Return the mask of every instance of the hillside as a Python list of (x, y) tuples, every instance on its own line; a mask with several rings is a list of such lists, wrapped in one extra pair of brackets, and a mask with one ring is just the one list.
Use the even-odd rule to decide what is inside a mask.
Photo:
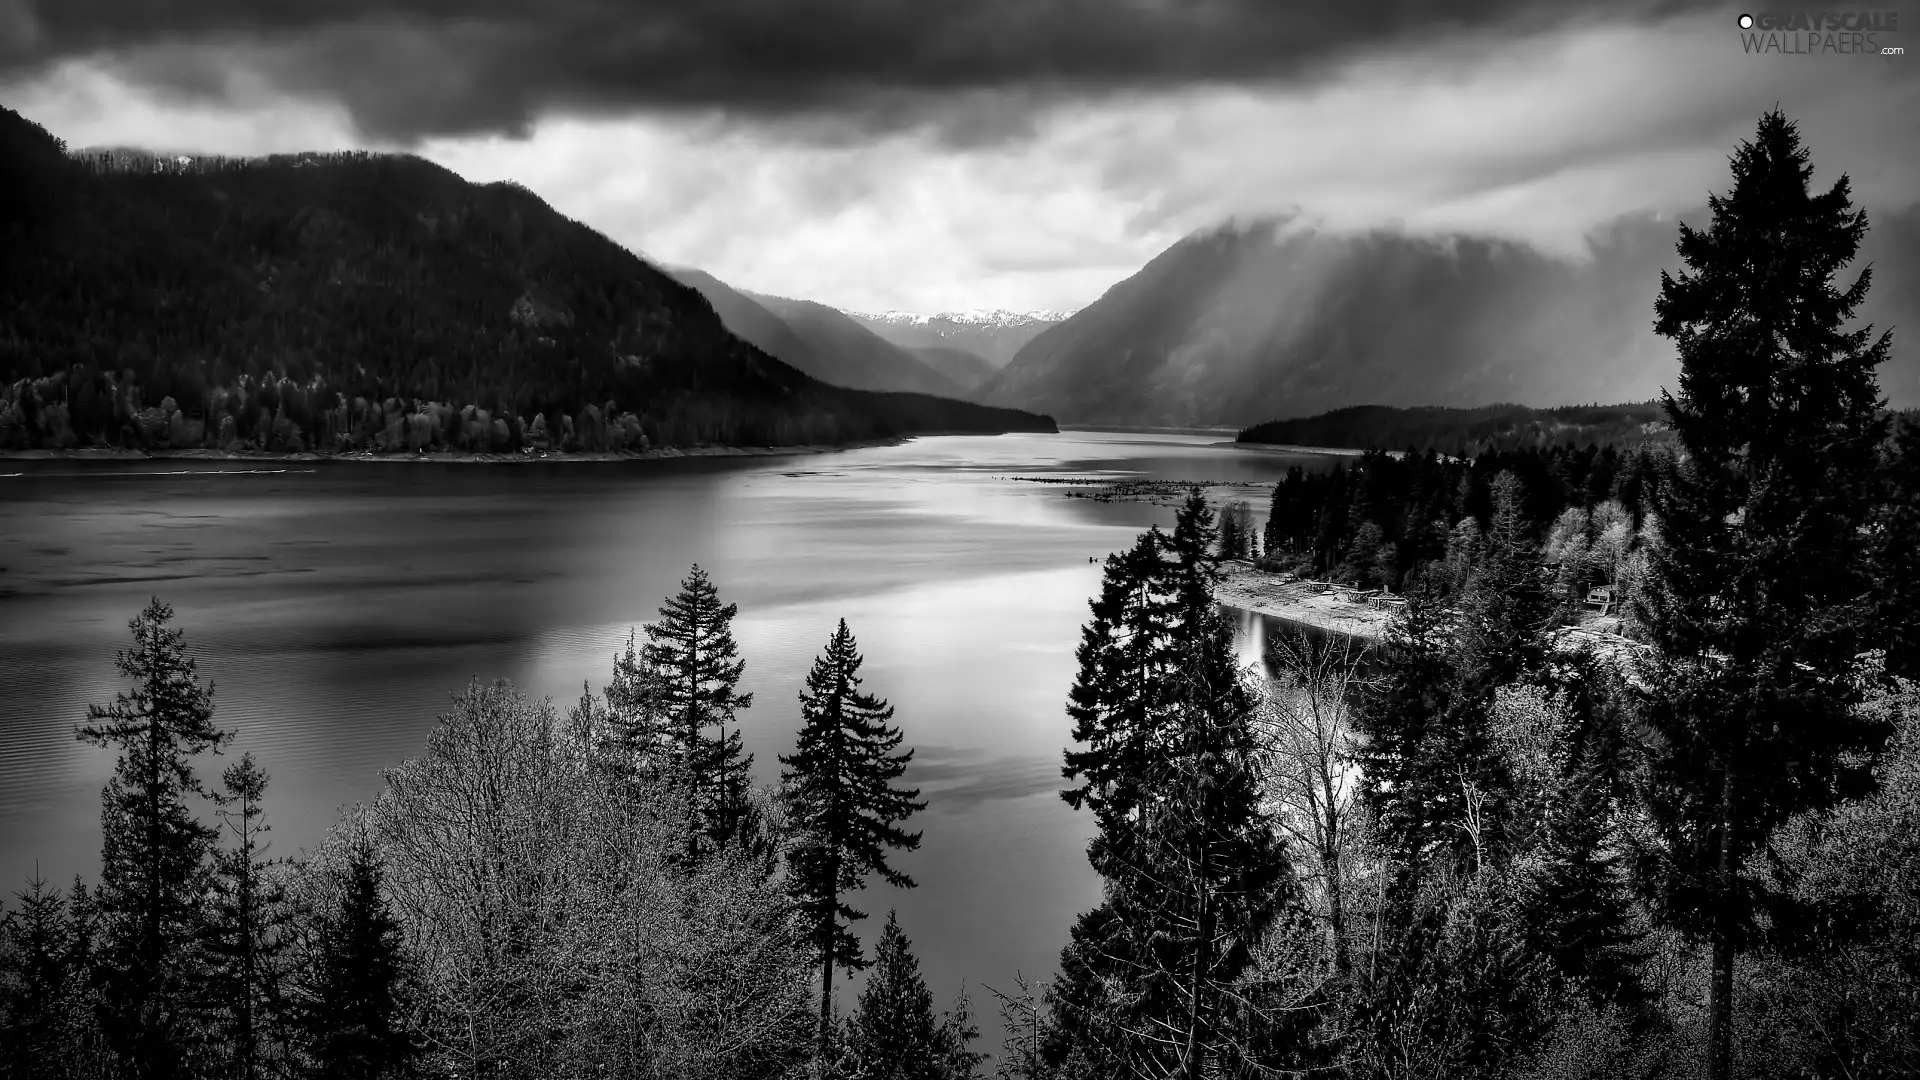
[(1509, 404), (1470, 408), (1355, 406), (1304, 418), (1266, 422), (1239, 432), (1238, 442), (1361, 449), (1434, 451), (1452, 456), (1471, 457), (1486, 453), (1564, 445), (1627, 448), (1671, 438), (1663, 406), (1657, 401), (1614, 405), (1567, 406), (1543, 410)]
[(906, 349), (888, 342), (838, 310), (818, 303), (748, 292), (747, 297), (782, 320), (804, 345), (807, 374), (831, 384), (867, 390), (917, 392), (960, 398), (965, 390)]
[(99, 445), (325, 450), (442, 448), (611, 450), (669, 446), (833, 443), (935, 430), (1052, 429), (1048, 419), (947, 401), (904, 401), (825, 386), (732, 334), (700, 295), (514, 184), (475, 185), (416, 157), (344, 154), (112, 166), (75, 161), (49, 133), (8, 110), (0, 114), (0, 291), (5, 333), (0, 335), (0, 444), (9, 448)]
[(978, 355), (996, 370), (1007, 365), (1023, 347), (1047, 329), (1069, 317), (1060, 312), (969, 311), (923, 315), (907, 312), (864, 313), (847, 311), (848, 316), (886, 340), (907, 349), (954, 348)]
[(729, 332), (804, 373), (813, 374), (814, 360), (811, 349), (784, 320), (757, 302), (703, 271), (691, 268), (672, 268), (667, 273), (676, 280), (696, 290), (711, 306)]
[(988, 380), (998, 370), (989, 361), (975, 353), (958, 348), (933, 346), (915, 348), (910, 351), (925, 364), (964, 390), (971, 390)]
[[(1395, 233), (1332, 235), (1271, 222), (1205, 231), (1184, 239), (1071, 318), (1039, 335), (972, 397), (979, 401), (1049, 411), (1063, 423), (1186, 426), (1253, 424), (1358, 405), (1474, 407), (1497, 401), (1545, 407), (1568, 401), (1645, 400), (1673, 381), (1678, 369), (1671, 345), (1650, 330), (1661, 270), (1676, 264), (1677, 222), (1638, 216), (1617, 221), (1594, 237), (1592, 258), (1578, 262), (1548, 257), (1524, 245), (1484, 239), (1423, 240)], [(1899, 213), (1875, 211), (1860, 263), (1875, 263), (1875, 283), (1862, 315), (1882, 327), (1920, 321), (1920, 204)], [(1881, 371), (1881, 385), (1896, 405), (1920, 402), (1920, 364), (1913, 349), (1896, 346), (1894, 361)]]
[(967, 387), (950, 379), (917, 356), (881, 340), (836, 311), (818, 304), (741, 292), (705, 272), (689, 267), (669, 271), (676, 279), (700, 292), (712, 305), (728, 330), (812, 377), (831, 384), (861, 390), (922, 392), (959, 398)]

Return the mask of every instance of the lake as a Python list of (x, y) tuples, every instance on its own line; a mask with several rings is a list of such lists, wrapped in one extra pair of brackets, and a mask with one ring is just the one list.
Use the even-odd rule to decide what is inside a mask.
[[(341, 806), (376, 795), (382, 769), (417, 753), (450, 695), (474, 679), (504, 678), (564, 710), (590, 681), (598, 691), (630, 629), (652, 619), (692, 563), (701, 563), (740, 612), (735, 627), (756, 705), (741, 715), (760, 779), (771, 783), (793, 743), (803, 676), (843, 616), (865, 655), (866, 688), (891, 701), (915, 758), (907, 776), (931, 805), (907, 825), (925, 832), (921, 848), (896, 859), (919, 889), (870, 888), (856, 898), (868, 941), (895, 906), (943, 1006), (965, 980), (995, 1050), (998, 1032), (982, 982), (1007, 989), (1015, 970), (1049, 976), (1076, 914), (1099, 901), (1099, 883), (1083, 856), (1091, 822), (1057, 798), (1076, 643), (1105, 558), (1171, 509), (1065, 498), (1060, 487), (1015, 477), (1095, 477), (1274, 482), (1293, 464), (1326, 465), (1330, 458), (1234, 446), (1216, 437), (1081, 431), (1047, 435), (937, 437), (819, 455), (550, 464), (0, 461), (0, 877), (9, 893), (35, 871), (60, 884), (98, 872), (98, 798), (116, 754), (74, 741), (72, 726), (121, 687), (112, 656), (128, 643), (126, 624), (153, 594), (168, 602), (215, 691), (216, 724), (238, 730), (229, 756), (251, 750), (273, 776), (266, 805), (278, 855), (316, 843)], [(220, 762), (205, 761), (201, 776), (215, 782)]]

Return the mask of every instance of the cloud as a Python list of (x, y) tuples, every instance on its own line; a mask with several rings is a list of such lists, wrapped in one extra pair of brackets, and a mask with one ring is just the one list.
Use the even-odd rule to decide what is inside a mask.
[[(1314, 76), (1174, 81), (1175, 59), (1141, 60), (1133, 83), (1078, 97), (1052, 96), (1039, 82), (977, 87), (947, 104), (949, 119), (972, 112), (971, 133), (891, 121), (856, 139), (862, 120), (744, 110), (735, 102), (611, 114), (551, 111), (529, 121), (523, 134), (439, 134), (418, 140), (415, 150), (477, 182), (515, 178), (568, 214), (668, 264), (698, 266), (737, 287), (855, 309), (1080, 308), (1187, 233), (1230, 218), (1292, 213), (1317, 227), (1495, 235), (1578, 257), (1591, 231), (1624, 214), (1677, 212), (1728, 186), (1726, 156), (1776, 101), (1801, 123), (1822, 182), (1848, 171), (1865, 206), (1905, 206), (1920, 187), (1920, 67), (1909, 58), (1744, 55), (1730, 11), (1688, 12), (1637, 21), (1580, 17), (1561, 23), (1514, 8), (1490, 7), (1423, 36), (1412, 29), (1332, 35), (1348, 55), (1312, 61)], [(382, 144), (359, 131), (353, 106), (236, 64), (196, 74), (203, 86), (158, 93), (120, 64), (74, 59), (0, 86), (0, 98), (76, 145), (121, 144), (232, 153)], [(193, 82), (185, 52), (167, 83)], [(436, 74), (454, 88), (477, 67)], [(915, 76), (905, 67), (887, 76), (907, 85)]]
[(0, 0), (0, 80), (39, 74), (67, 60), (87, 60), (140, 87), (183, 92), (203, 101), (232, 102), (227, 81), (208, 72), (239, 72), (295, 95), (342, 106), (369, 138), (407, 141), (431, 135), (526, 134), (547, 113), (722, 110), (732, 115), (803, 119), (817, 128), (864, 133), (935, 124), (947, 139), (963, 144), (1019, 134), (1035, 104), (1124, 91), (1314, 79), (1356, 56), (1415, 48), (1445, 35), (1493, 30), (1524, 33), (1585, 20), (1630, 21), (1696, 5), (1680, 0), (1575, 3), (1564, 0), (1453, 0), (1447, 3), (1281, 5), (1267, 0), (944, 0), (486, 0), (454, 6), (442, 0), (171, 0)]

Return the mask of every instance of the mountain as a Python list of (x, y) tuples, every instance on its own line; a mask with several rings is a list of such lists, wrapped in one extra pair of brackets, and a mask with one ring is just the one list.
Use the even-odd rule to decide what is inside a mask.
[[(1651, 330), (1662, 268), (1677, 269), (1675, 220), (1636, 216), (1617, 220), (1592, 236), (1590, 257), (1576, 261), (1547, 256), (1524, 244), (1465, 237), (1430, 240), (1388, 231), (1336, 235), (1273, 220), (1206, 230), (1183, 239), (1087, 308), (1041, 334), (973, 395), (975, 401), (1049, 411), (1064, 423), (1174, 426), (1247, 425), (1363, 404), (1398, 406), (1477, 406), (1498, 401), (1545, 407), (1579, 401), (1646, 400), (1675, 385), (1678, 364), (1671, 343)], [(1875, 278), (1862, 318), (1920, 333), (1920, 203), (1900, 211), (1876, 210), (1858, 265), (1873, 262)], [(1916, 350), (1895, 345), (1895, 359), (1881, 370), (1881, 386), (1897, 405), (1920, 401)], [(1704, 211), (1683, 218), (1703, 225)]]
[(822, 384), (734, 335), (702, 295), (512, 183), (476, 185), (417, 157), (352, 153), (243, 159), (79, 159), (38, 125), (0, 109), (0, 292), (0, 445), (9, 448), (90, 445), (291, 449), (625, 449), (710, 443), (753, 445), (838, 442), (932, 431), (1052, 430), (1043, 418), (912, 395), (862, 393)]
[(971, 390), (988, 380), (997, 370), (993, 364), (977, 354), (958, 348), (932, 346), (915, 348), (909, 350), (923, 362), (964, 390)]
[(888, 341), (909, 349), (937, 347), (956, 348), (979, 355), (996, 368), (1003, 367), (1032, 339), (1046, 329), (1068, 318), (1070, 313), (1054, 311), (1015, 312), (997, 309), (948, 312), (931, 315), (897, 311), (874, 314), (847, 311), (849, 316)]
[(887, 341), (841, 311), (818, 303), (748, 292), (745, 296), (782, 320), (805, 346), (804, 356), (791, 362), (816, 378), (836, 385), (868, 390), (903, 391), (960, 397), (965, 389), (904, 348)]
[(814, 375), (817, 364), (811, 345), (802, 339), (788, 323), (755, 300), (732, 288), (706, 272), (691, 268), (679, 267), (667, 272), (678, 281), (694, 289), (709, 303), (724, 325), (734, 335), (803, 372)]

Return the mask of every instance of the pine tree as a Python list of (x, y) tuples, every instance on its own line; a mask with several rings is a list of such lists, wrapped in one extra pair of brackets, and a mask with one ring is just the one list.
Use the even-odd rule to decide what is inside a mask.
[(1244, 501), (1235, 501), (1229, 505), (1220, 516), (1218, 550), (1220, 559), (1253, 559), (1257, 553), (1258, 536), (1252, 526), (1250, 506)]
[(1107, 879), (1109, 901), (1141, 966), (1130, 988), (1136, 996), (1119, 1018), (1150, 1054), (1134, 1070), (1195, 1080), (1245, 1055), (1239, 1032), (1227, 1020), (1243, 989), (1236, 984), (1251, 962), (1252, 952), (1294, 892), (1289, 857), (1264, 806), (1265, 783), (1257, 765), (1252, 719), (1256, 703), (1238, 668), (1231, 625), (1224, 614), (1212, 609), (1183, 628), (1184, 657), (1178, 688), (1178, 717), (1170, 743), (1148, 766), (1145, 786), (1153, 796), (1141, 809), (1130, 860)]
[(1525, 486), (1512, 471), (1502, 471), (1491, 484), (1493, 510), (1485, 536), (1480, 541), (1478, 558), (1469, 575), (1460, 629), (1463, 697), (1482, 698), (1494, 688), (1507, 685), (1540, 666), (1545, 656), (1544, 632), (1553, 614), (1553, 604), (1545, 586), (1539, 552), (1524, 510)]
[(318, 919), (315, 952), (304, 993), (302, 1020), (307, 1048), (319, 1075), (342, 1080), (365, 1080), (398, 1074), (418, 1055), (419, 1047), (407, 1026), (407, 967), (399, 924), (389, 912), (382, 894), (382, 872), (373, 846), (363, 836), (350, 844), (338, 903)]
[(640, 777), (657, 778), (668, 769), (673, 758), (674, 735), (673, 722), (663, 702), (665, 680), (649, 661), (648, 655), (637, 648), (635, 636), (631, 633), (623, 651), (616, 655), (612, 678), (604, 692), (605, 706), (623, 761)]
[(1876, 606), (1887, 655), (1885, 664), (1888, 675), (1920, 679), (1920, 576), (1911, 569), (1920, 563), (1920, 417), (1905, 418), (1886, 452), (1884, 472), (1886, 486), (1875, 524), (1873, 550)]
[(1551, 961), (1562, 976), (1580, 981), (1598, 1001), (1625, 1008), (1636, 1019), (1646, 1019), (1647, 991), (1638, 974), (1646, 958), (1633, 914), (1617, 808), (1626, 795), (1622, 765), (1623, 705), (1628, 696), (1617, 671), (1588, 654), (1576, 654), (1563, 664), (1556, 664), (1544, 686), (1517, 687), (1497, 709), (1496, 740), (1516, 781), (1515, 811), (1507, 825), (1515, 852), (1516, 917), (1533, 948)]
[(1142, 534), (1131, 550), (1108, 557), (1100, 597), (1092, 602), (1092, 619), (1083, 627), (1077, 679), (1069, 692), (1067, 711), (1074, 722), (1072, 739), (1086, 748), (1066, 750), (1063, 777), (1080, 783), (1061, 792), (1069, 806), (1091, 809), (1099, 829), (1088, 851), (1095, 870), (1102, 873), (1112, 847), (1124, 842), (1130, 818), (1142, 797), (1140, 782), (1165, 725), (1166, 689), (1177, 660), (1171, 650), (1173, 604), (1165, 580), (1163, 555), (1169, 540), (1155, 527)]
[(122, 752), (103, 794), (102, 877), (96, 900), (101, 926), (99, 961), (104, 972), (103, 1023), (128, 1074), (145, 1078), (177, 1075), (189, 1063), (189, 1018), (199, 994), (201, 907), (216, 831), (196, 819), (184, 800), (207, 793), (190, 765), (194, 754), (221, 749), (232, 736), (213, 727), (212, 688), (197, 681), (195, 661), (182, 649), (182, 631), (168, 627), (174, 611), (156, 598), (129, 624), (136, 646), (117, 655), (116, 665), (134, 684), (107, 706), (89, 705), (87, 723), (76, 728), (77, 738), (98, 746), (118, 745)]
[(90, 925), (86, 892), (77, 880), (72, 894), (64, 894), (36, 875), (17, 896), (18, 906), (0, 918), (0, 1076), (20, 1080), (50, 1080), (102, 1071), (95, 1050), (95, 1031), (90, 1013), (89, 962)]
[(1044, 995), (1046, 1021), (1038, 1033), (1038, 1053), (1045, 1076), (1074, 1080), (1127, 1075), (1129, 1062), (1148, 1057), (1138, 1038), (1117, 1021), (1127, 1007), (1131, 984), (1144, 967), (1112, 906), (1104, 902), (1081, 914), (1070, 931), (1069, 943), (1062, 948), (1058, 976), (1047, 985)]
[(893, 787), (912, 759), (913, 751), (897, 752), (904, 735), (889, 724), (893, 707), (860, 687), (861, 656), (844, 618), (815, 662), (801, 696), (803, 722), (795, 754), (782, 757), (784, 794), (795, 839), (788, 856), (790, 885), (804, 919), (812, 926), (821, 964), (819, 1050), (822, 1061), (828, 1055), (831, 1033), (832, 972), (836, 965), (853, 972), (867, 966), (848, 924), (867, 916), (842, 899), (846, 893), (862, 887), (868, 874), (876, 873), (894, 887), (912, 888), (912, 879), (888, 865), (887, 848), (917, 849), (921, 835), (900, 830), (899, 823), (926, 806), (916, 789)]
[(998, 1002), (998, 1011), (1004, 1036), (995, 1072), (995, 1080), (1041, 1080), (1044, 1076), (1041, 1052), (1041, 1014), (1040, 997), (1022, 973), (1016, 971), (1014, 978), (1014, 992), (1010, 994), (986, 987)]
[(875, 950), (875, 961), (849, 1023), (848, 1046), (855, 1063), (852, 1080), (946, 1080), (945, 1051), (938, 1018), (910, 942), (898, 926), (897, 913), (890, 911)]
[(945, 1080), (981, 1080), (980, 1067), (989, 1057), (986, 1053), (973, 1050), (972, 1046), (981, 1036), (973, 1011), (972, 999), (963, 982), (953, 1008), (943, 1015), (937, 1031), (937, 1038), (940, 1049), (940, 1071)]
[[(752, 694), (736, 690), (744, 669), (730, 627), (738, 606), (720, 604), (717, 590), (706, 572), (696, 564), (682, 582), (679, 593), (662, 604), (659, 622), (644, 627), (649, 640), (641, 657), (659, 679), (656, 701), (670, 726), (674, 765), (692, 787), (694, 820), (688, 823), (688, 859), (697, 859), (708, 846), (740, 841), (747, 814), (752, 756), (744, 752), (735, 714), (752, 706)], [(708, 728), (717, 728), (717, 735), (705, 734)]]
[(1377, 674), (1353, 714), (1360, 741), (1361, 796), (1373, 822), (1374, 835), (1391, 864), (1387, 921), (1405, 924), (1414, 895), (1436, 859), (1446, 862), (1457, 844), (1463, 811), (1457, 749), (1445, 721), (1452, 713), (1456, 682), (1452, 646), (1453, 618), (1444, 607), (1441, 584), (1433, 574), (1418, 571), (1407, 587), (1406, 603), (1390, 625), (1378, 657)]
[(1232, 1037), (1223, 1021), (1227, 988), (1248, 965), (1251, 948), (1290, 893), (1289, 869), (1271, 824), (1261, 809), (1251, 724), (1255, 702), (1238, 669), (1231, 627), (1215, 604), (1214, 517), (1196, 488), (1181, 507), (1169, 537), (1150, 529), (1127, 555), (1110, 558), (1103, 592), (1083, 633), (1080, 674), (1068, 701), (1076, 736), (1088, 749), (1068, 752), (1065, 776), (1085, 783), (1062, 793), (1070, 804), (1093, 808), (1099, 828), (1088, 857), (1108, 885), (1101, 918), (1084, 918), (1065, 954), (1057, 997), (1078, 1014), (1065, 1019), (1066, 1031), (1092, 1041), (1067, 1051), (1089, 1062), (1117, 1054), (1127, 1068), (1197, 1077), (1231, 1054)]
[(272, 878), (262, 834), (271, 830), (263, 821), (262, 799), (270, 778), (249, 753), (225, 770), (216, 813), (236, 838), (236, 846), (217, 854), (207, 949), (212, 965), (211, 995), (222, 1007), (221, 1025), (236, 1078), (254, 1080), (262, 1073), (262, 1046), (282, 1005), (277, 961), (284, 950), (285, 896)]
[(1639, 866), (1649, 898), (1665, 921), (1712, 946), (1709, 1019), (1709, 1075), (1718, 1080), (1730, 1070), (1734, 955), (1752, 940), (1755, 910), (1765, 886), (1743, 869), (1785, 820), (1862, 795), (1871, 785), (1870, 757), (1886, 739), (1887, 728), (1852, 709), (1857, 690), (1846, 676), (1868, 641), (1863, 599), (1870, 590), (1863, 541), (1875, 455), (1885, 429), (1874, 371), (1888, 356), (1890, 335), (1843, 329), (1870, 287), (1869, 269), (1843, 290), (1835, 277), (1855, 256), (1868, 221), (1852, 207), (1845, 175), (1823, 194), (1809, 194), (1811, 167), (1795, 126), (1776, 109), (1732, 158), (1733, 189), (1710, 198), (1713, 221), (1705, 232), (1681, 226), (1678, 250), (1688, 270), (1662, 279), (1655, 329), (1676, 342), (1681, 358), (1680, 394), (1664, 401), (1686, 456), (1657, 486), (1655, 501), (1666, 541), (1652, 559), (1655, 582), (1642, 617), (1661, 656), (1642, 710), (1649, 728), (1642, 794), (1661, 842)]

